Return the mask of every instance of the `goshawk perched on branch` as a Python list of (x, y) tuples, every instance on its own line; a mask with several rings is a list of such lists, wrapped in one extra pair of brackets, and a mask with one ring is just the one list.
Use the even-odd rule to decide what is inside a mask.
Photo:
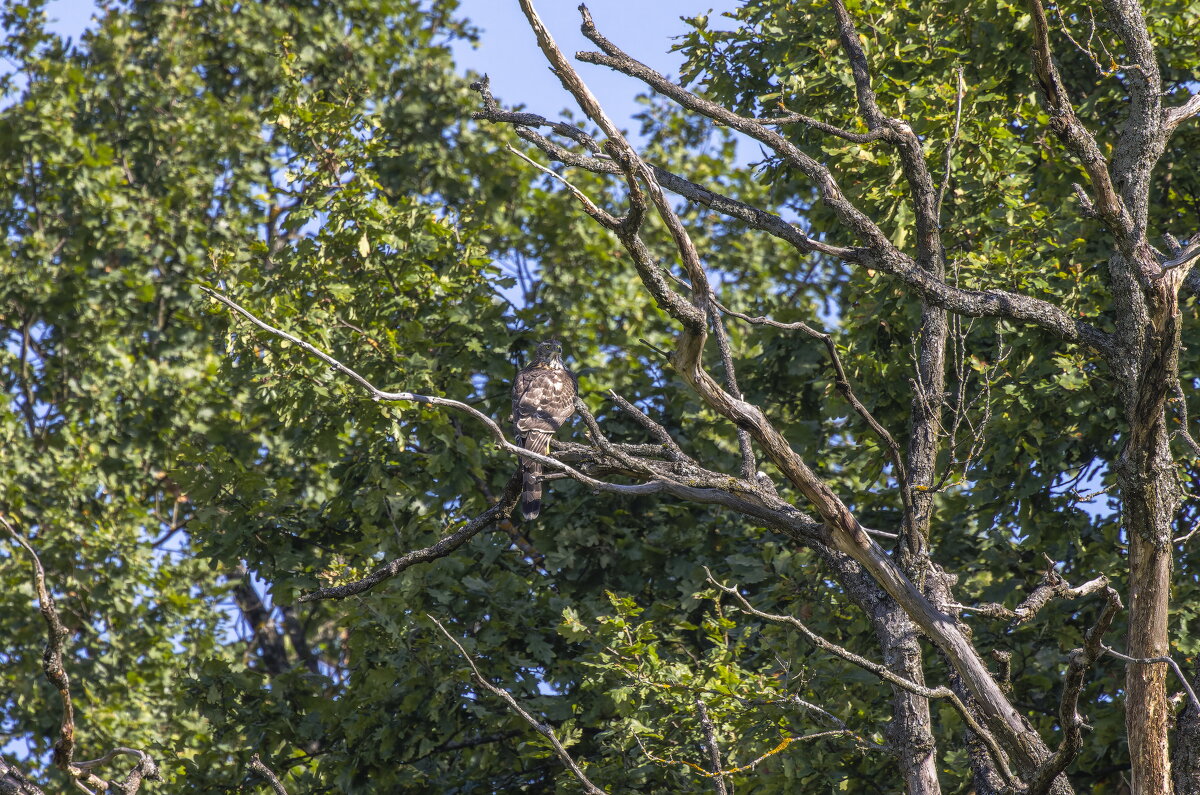
[[(539, 344), (530, 364), (516, 375), (512, 391), (513, 418), (518, 444), (532, 452), (547, 454), (552, 436), (573, 414), (577, 383), (575, 377), (563, 364), (561, 344), (554, 339)], [(521, 511), (526, 521), (535, 519), (541, 511), (542, 485), (540, 479), (542, 471), (542, 464), (522, 457), (523, 490)]]

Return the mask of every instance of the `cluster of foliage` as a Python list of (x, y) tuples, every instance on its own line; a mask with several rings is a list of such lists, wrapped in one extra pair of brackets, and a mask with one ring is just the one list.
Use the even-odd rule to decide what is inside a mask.
[[(75, 44), (46, 32), (44, 1), (5, 6), (0, 144), (7, 251), (0, 269), (0, 511), (37, 549), (63, 618), (82, 757), (135, 746), (157, 758), (166, 782), (146, 790), (224, 792), (261, 783), (246, 765), (258, 752), (293, 792), (548, 792), (575, 786), (544, 738), (470, 680), (468, 664), (428, 618), (445, 623), (484, 674), (549, 724), (598, 785), (641, 792), (708, 792), (701, 714), (716, 727), (734, 783), (757, 791), (890, 791), (890, 691), (876, 678), (732, 607), (705, 575), (744, 586), (762, 610), (799, 616), (817, 633), (873, 660), (879, 654), (867, 621), (800, 545), (721, 509), (651, 496), (596, 495), (567, 479), (550, 483), (543, 517), (529, 527), (503, 521), (456, 551), (351, 599), (298, 603), (304, 591), (355, 578), (462, 525), (502, 493), (516, 463), (467, 417), (413, 404), (382, 406), (303, 351), (257, 332), (204, 297), (207, 284), (350, 365), (377, 386), (465, 400), (504, 424), (511, 373), (542, 336), (562, 338), (585, 401), (613, 440), (645, 442), (645, 431), (605, 398), (612, 389), (662, 421), (691, 456), (733, 473), (740, 461), (734, 429), (692, 395), (655, 351), (671, 347), (672, 324), (648, 297), (618, 242), (583, 216), (560, 185), (503, 151), (512, 132), (469, 123), (479, 99), (454, 70), (448, 42), (476, 35), (450, 0), (103, 2), (97, 23)], [(1106, 244), (1070, 197), (1077, 170), (1048, 137), (1024, 43), (1028, 11), (1003, 1), (932, 3), (858, 3), (881, 103), (909, 119), (937, 163), (956, 128), (943, 215), (950, 267), (963, 284), (1033, 292), (1105, 327)], [(1078, 492), (1109, 484), (1120, 420), (1102, 364), (1040, 332), (992, 320), (960, 321), (952, 333), (954, 432), (939, 463), (935, 560), (958, 575), (962, 601), (1014, 604), (1040, 579), (1048, 555), (1074, 583), (1105, 574), (1123, 591), (1122, 537), (1115, 505), (1080, 501)], [(920, 306), (885, 277), (796, 252), (700, 206), (680, 206), (733, 310), (838, 328), (838, 345), (857, 392), (903, 443)], [(856, 130), (854, 87), (824, 3), (748, 2), (720, 32), (697, 16), (680, 42), (685, 80), (746, 116), (793, 110)], [(824, 347), (789, 330), (758, 326), (730, 329), (742, 387), (870, 527), (896, 532), (899, 502), (885, 452), (834, 388)], [(34, 607), (27, 556), (0, 534), (0, 750), (52, 790), (68, 781), (49, 761), (61, 718), (58, 696), (41, 674), (45, 629)], [(811, 186), (773, 160), (738, 170), (732, 138), (651, 101), (642, 128), (647, 160), (820, 229), (834, 226)], [(972, 618), (979, 647), (1010, 650), (1015, 703), (1046, 738), (1055, 735), (1062, 669), (1101, 605), (1054, 603), (1025, 628)], [(858, 181), (844, 187), (902, 245), (912, 218), (893, 155), (796, 127), (795, 142)], [(1072, 779), (1083, 789), (1117, 793), (1126, 762), (1117, 662), (1107, 660), (1083, 696), (1092, 730)], [(1123, 92), (1107, 31), (1087, 37), (1088, 6), (1081, 2), (1057, 11), (1082, 46), (1062, 53), (1063, 74), (1108, 139)], [(1200, 148), (1198, 125), (1180, 131), (1164, 158), (1153, 225), (1186, 233), (1200, 224), (1200, 179), (1184, 157)], [(1172, 89), (1193, 78), (1200, 4), (1164, 1), (1149, 15)], [(939, 702), (933, 719), (946, 791), (970, 786), (959, 716)], [(1170, 631), (1180, 657), (1197, 655), (1195, 575), (1181, 554)], [(583, 192), (620, 207), (613, 182), (585, 172), (570, 177)], [(668, 255), (670, 236), (656, 225), (646, 241)], [(929, 680), (945, 679), (944, 663), (929, 655)]]

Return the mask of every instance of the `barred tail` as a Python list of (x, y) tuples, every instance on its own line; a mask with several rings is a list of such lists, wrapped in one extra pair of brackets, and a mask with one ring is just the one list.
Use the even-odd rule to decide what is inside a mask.
[[(540, 462), (522, 459), (523, 489), (521, 504), (521, 511), (525, 521), (531, 521), (537, 518), (541, 510), (542, 486), (541, 480), (542, 466)], [(548, 454), (551, 434), (537, 431), (531, 431), (526, 436), (523, 442), (523, 446), (530, 451), (544, 454)]]

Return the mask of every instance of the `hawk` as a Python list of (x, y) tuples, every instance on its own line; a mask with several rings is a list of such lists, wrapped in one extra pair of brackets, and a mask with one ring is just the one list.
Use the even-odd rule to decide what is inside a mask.
[[(518, 444), (530, 451), (545, 455), (549, 452), (550, 441), (554, 434), (574, 413), (574, 399), (577, 392), (576, 377), (563, 365), (561, 344), (556, 340), (548, 340), (539, 344), (529, 365), (518, 372), (513, 384), (512, 394), (513, 418)], [(534, 519), (540, 514), (542, 489), (541, 480), (542, 466), (540, 462), (522, 458), (520, 462), (523, 481), (521, 511), (526, 522)]]

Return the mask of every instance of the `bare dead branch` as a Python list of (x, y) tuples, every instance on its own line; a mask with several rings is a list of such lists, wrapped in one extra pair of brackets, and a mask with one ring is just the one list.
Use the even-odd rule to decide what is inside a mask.
[(782, 323), (763, 316), (754, 317), (729, 309), (713, 296), (714, 305), (720, 312), (753, 325), (765, 325), (786, 330), (798, 330), (808, 336), (821, 342), (825, 347), (835, 374), (834, 384), (839, 392), (855, 411), (868, 425), (884, 444), (896, 469), (897, 480), (900, 485), (902, 500), (907, 501), (908, 495), (906, 470), (899, 446), (888, 430), (884, 428), (861, 402), (853, 390), (839, 355), (836, 344), (831, 335), (817, 330), (802, 321), (790, 323)]
[[(125, 795), (136, 795), (144, 779), (161, 780), (161, 776), (155, 761), (142, 751), (128, 748), (117, 748), (96, 760), (78, 762), (74, 761), (75, 739), (75, 724), (69, 676), (64, 666), (63, 643), (68, 634), (59, 617), (54, 600), (46, 584), (44, 568), (38, 555), (30, 543), (17, 530), (4, 513), (0, 511), (0, 522), (12, 538), (30, 557), (34, 575), (34, 589), (42, 616), (47, 626), (47, 645), (42, 657), (44, 675), (60, 694), (63, 710), (58, 739), (54, 745), (53, 759), (54, 765), (64, 771), (75, 786), (85, 792), (113, 789)], [(138, 758), (138, 763), (121, 779), (105, 780), (94, 774), (92, 769), (108, 762), (118, 755), (131, 755)], [(4, 776), (18, 783), (13, 785), (31, 786), (14, 777), (17, 773)], [(5, 786), (4, 781), (0, 778), (0, 786)]]
[(479, 93), (484, 104), (484, 111), (473, 114), (472, 118), (506, 122), (525, 127), (533, 127), (548, 126), (555, 132), (581, 144), (594, 154), (598, 154), (603, 150), (599, 144), (582, 130), (562, 122), (552, 122), (541, 116), (531, 113), (507, 112), (500, 108), (490, 90), (490, 78), (485, 74), (481, 80), (470, 85), (471, 89)]
[(229, 298), (207, 287), (201, 287), (204, 292), (268, 332), (289, 341), (315, 356), (336, 370), (362, 385), (375, 400), (382, 402), (412, 402), (457, 410), (468, 414), (485, 425), (500, 448), (516, 455), (535, 460), (555, 470), (564, 472), (573, 478), (597, 490), (629, 494), (647, 494), (661, 491), (661, 484), (652, 483), (633, 485), (622, 485), (603, 482), (590, 477), (568, 466), (555, 458), (530, 451), (509, 441), (500, 427), (494, 420), (474, 407), (460, 401), (408, 392), (390, 392), (379, 389), (351, 368), (307, 342), (289, 333), (273, 327), (261, 320)]
[(74, 710), (71, 697), (69, 676), (63, 665), (63, 642), (68, 634), (59, 617), (54, 600), (46, 586), (44, 569), (37, 553), (29, 543), (8, 520), (6, 516), (0, 513), (0, 521), (14, 541), (29, 555), (33, 569), (34, 592), (39, 604), (39, 609), (47, 627), (47, 645), (43, 654), (43, 671), (47, 679), (59, 693), (63, 712), (60, 723), (59, 736), (54, 749), (54, 764), (65, 771), (72, 766), (75, 742)]
[[(855, 249), (830, 245), (825, 242), (810, 237), (808, 233), (778, 216), (719, 193), (657, 166), (651, 165), (656, 181), (665, 189), (730, 217), (737, 218), (753, 228), (759, 229), (787, 242), (800, 251), (824, 253), (847, 262), (856, 262), (857, 254)], [(558, 145), (529, 127), (517, 126), (513, 129), (518, 136), (536, 146), (555, 161), (599, 174), (622, 175), (621, 167), (611, 158), (603, 159), (577, 154)], [(510, 114), (484, 111), (473, 114), (473, 118), (503, 123)], [(554, 124), (540, 116), (546, 126)]]
[(512, 695), (483, 677), (473, 659), (458, 641), (446, 629), (439, 620), (430, 615), (429, 618), (455, 647), (467, 662), (471, 669), (475, 680), (479, 685), (504, 701), (507, 706), (535, 730), (549, 741), (560, 760), (580, 783), (588, 795), (606, 795), (606, 791), (593, 784), (578, 764), (568, 752), (549, 725), (539, 720), (523, 708)]
[(662, 443), (667, 452), (668, 456), (677, 461), (693, 461), (690, 457), (686, 455), (670, 435), (666, 428), (652, 419), (638, 408), (614, 391), (610, 390), (609, 395), (614, 402)]
[[(377, 388), (352, 369), (299, 338), (265, 323), (227, 297), (204, 287), (209, 295), (265, 330), (292, 342), (364, 386), (375, 399), (381, 401), (409, 401), (449, 408), (467, 413), (484, 424), (502, 449), (540, 462), (598, 491), (625, 495), (644, 495), (662, 493), (688, 501), (706, 504), (718, 504), (763, 521), (768, 525), (802, 537), (814, 538), (821, 533), (822, 526), (785, 502), (765, 492), (755, 483), (737, 483), (726, 489), (713, 486), (718, 480), (727, 484), (730, 478), (700, 471), (702, 477), (686, 482), (663, 478), (630, 485), (609, 483), (589, 476), (556, 458), (531, 452), (509, 442), (496, 422), (470, 405), (455, 400), (406, 392), (387, 392)], [(458, 547), (498, 515), (485, 512), (459, 531), (428, 548), (416, 551), (395, 560), (358, 582), (319, 590), (302, 596), (299, 601), (304, 602), (319, 598), (339, 598), (364, 591), (415, 563), (440, 557)]]
[(950, 182), (954, 149), (959, 139), (961, 126), (963, 101), (966, 91), (964, 76), (964, 68), (960, 65), (956, 70), (957, 85), (955, 103), (955, 118), (953, 130), (950, 138), (947, 143), (944, 158), (944, 168), (942, 180), (938, 190), (935, 208), (937, 217), (940, 223), (944, 198)]
[(881, 109), (872, 87), (867, 59), (852, 19), (842, 0), (832, 0), (831, 4), (834, 14), (842, 48), (850, 61), (860, 111), (871, 131), (888, 131), (884, 138), (895, 146), (909, 190), (910, 197), (916, 218), (917, 261), (921, 268), (929, 272), (936, 278), (944, 280), (944, 251), (941, 239), (937, 196), (919, 138), (904, 120), (886, 115)]
[(1084, 676), (1105, 650), (1102, 639), (1122, 605), (1120, 598), (1115, 590), (1104, 584), (1107, 602), (1096, 624), (1086, 633), (1084, 647), (1072, 651), (1069, 656), (1069, 663), (1060, 703), (1059, 722), (1063, 732), (1063, 737), (1057, 750), (1031, 777), (1027, 791), (1028, 795), (1044, 795), (1049, 792), (1054, 781), (1078, 755), (1082, 747), (1082, 728), (1085, 722), (1078, 712), (1078, 701), (1084, 682)]
[(1106, 589), (1109, 581), (1107, 577), (1103, 575), (1074, 588), (1056, 571), (1054, 562), (1047, 558), (1048, 567), (1043, 574), (1042, 580), (1016, 608), (1011, 610), (997, 603), (984, 603), (976, 605), (953, 605), (958, 609), (994, 618), (1010, 620), (1009, 630), (1013, 629), (1031, 620), (1053, 599), (1060, 598), (1073, 600)]
[(975, 718), (973, 714), (952, 690), (944, 686), (931, 688), (914, 683), (899, 676), (885, 666), (870, 661), (818, 635), (795, 617), (765, 613), (754, 607), (736, 586), (727, 586), (717, 581), (705, 566), (708, 582), (721, 591), (735, 598), (743, 611), (768, 621), (792, 627), (814, 646), (855, 665), (902, 689), (928, 699), (945, 699), (951, 703), (967, 725), (987, 744), (993, 759), (1006, 782), (1012, 784), (1013, 778), (1007, 764), (1007, 760), (992, 734)]
[(538, 163), (510, 145), (506, 144), (505, 147), (508, 151), (564, 185), (583, 207), (586, 213), (607, 229), (615, 229), (620, 226), (621, 221), (596, 205), (589, 197), (558, 173)]
[(256, 753), (252, 755), (249, 765), (250, 770), (261, 776), (269, 783), (276, 795), (288, 795), (287, 791), (278, 777), (261, 759), (259, 755)]
[(1172, 669), (1185, 691), (1192, 709), (1200, 712), (1200, 700), (1178, 663), (1171, 656), (1161, 656), (1149, 658), (1134, 658), (1119, 652), (1105, 645), (1102, 650), (1109, 655), (1127, 663), (1141, 665), (1166, 664)]
[[(828, 533), (812, 540), (848, 556), (861, 565), (941, 649), (979, 703), (991, 729), (999, 733), (1023, 772), (1035, 769), (1050, 752), (1001, 691), (981, 658), (961, 629), (936, 609), (888, 555), (874, 542), (843, 501), (806, 464), (758, 407), (733, 398), (706, 372), (701, 364), (709, 286), (692, 242), (664, 198), (651, 170), (641, 162), (601, 109), (553, 41), (528, 0), (520, 3), (552, 68), (589, 117), (610, 137), (605, 150), (623, 167), (628, 185), (642, 179), (670, 232), (693, 288), (689, 307), (678, 306), (677, 295), (665, 287), (649, 253), (636, 235), (621, 236), (652, 296), (685, 327), (670, 361), (675, 369), (712, 409), (749, 431), (772, 462), (816, 509)], [(912, 282), (930, 285), (944, 294), (950, 287), (902, 255), (882, 235), (870, 241), (887, 256), (877, 258), (892, 272), (904, 272)], [(816, 165), (822, 197), (833, 206), (842, 200), (831, 177), (820, 167), (797, 151), (800, 166)], [(1029, 307), (1029, 298), (991, 292), (986, 299)], [(1077, 335), (1076, 323), (1051, 305), (1035, 302), (1034, 311), (1045, 321), (1044, 311), (1057, 312)], [(584, 8), (584, 32), (604, 48), (610, 44), (596, 33)], [(665, 90), (675, 96), (693, 96), (676, 87)], [(863, 232), (875, 227), (864, 217)], [(1063, 329), (1055, 320), (1049, 325)], [(929, 302), (938, 305), (936, 294)], [(965, 291), (953, 291), (959, 298)], [(657, 489), (668, 490), (661, 482)]]
[(45, 795), (44, 791), (30, 782), (19, 769), (10, 764), (0, 755), (0, 795)]
[(1095, 194), (1095, 211), (1119, 240), (1129, 241), (1132, 230), (1132, 221), (1118, 195), (1108, 168), (1108, 164), (1094, 137), (1082, 124), (1077, 117), (1051, 53), (1048, 22), (1041, 0), (1029, 0), (1033, 24), (1034, 42), (1033, 58), (1035, 72), (1044, 92), (1051, 118), (1050, 128), (1078, 160), (1088, 174)]
[[(847, 263), (862, 265), (895, 276), (908, 287), (927, 297), (932, 304), (963, 315), (975, 317), (1001, 317), (1038, 326), (1067, 341), (1087, 345), (1107, 357), (1114, 351), (1111, 335), (1082, 320), (1073, 318), (1051, 304), (1031, 297), (1000, 290), (978, 291), (952, 287), (922, 271), (912, 260), (898, 250), (888, 249), (881, 255), (874, 249), (838, 247), (812, 238), (809, 234), (778, 216), (723, 195), (658, 167), (648, 166), (656, 182), (664, 188), (781, 239), (805, 253), (817, 252), (827, 254)], [(623, 173), (616, 161), (576, 155), (526, 127), (517, 126), (515, 132), (557, 161), (598, 173), (619, 175)], [(640, 274), (651, 282), (648, 286), (656, 300), (676, 317), (688, 311), (671, 298), (674, 294), (654, 282), (655, 276), (645, 272), (645, 262), (653, 263), (653, 259), (631, 251)], [(507, 121), (510, 114), (485, 111), (474, 114), (475, 118), (499, 122)], [(536, 116), (546, 125), (553, 124), (540, 116)], [(1200, 289), (1199, 275), (1195, 281)]]
[(888, 134), (887, 130), (879, 129), (864, 133), (856, 133), (799, 113), (787, 112), (784, 116), (746, 119), (746, 121), (766, 126), (784, 126), (794, 124), (801, 124), (821, 132), (840, 138), (849, 142), (861, 144), (874, 142), (885, 138)]
[(1164, 126), (1168, 132), (1172, 131), (1183, 122), (1195, 116), (1200, 113), (1200, 91), (1194, 94), (1182, 105), (1172, 108), (1166, 110)]
[(713, 773), (712, 779), (714, 791), (718, 795), (727, 795), (725, 778), (721, 773), (723, 767), (721, 753), (715, 732), (715, 728), (709, 716), (706, 706), (701, 698), (697, 697), (694, 702), (697, 709), (698, 716), (704, 735), (705, 743)]
[(1162, 263), (1163, 270), (1167, 270), (1183, 266), (1200, 257), (1200, 233), (1195, 233), (1185, 247), (1183, 248), (1171, 259)]

